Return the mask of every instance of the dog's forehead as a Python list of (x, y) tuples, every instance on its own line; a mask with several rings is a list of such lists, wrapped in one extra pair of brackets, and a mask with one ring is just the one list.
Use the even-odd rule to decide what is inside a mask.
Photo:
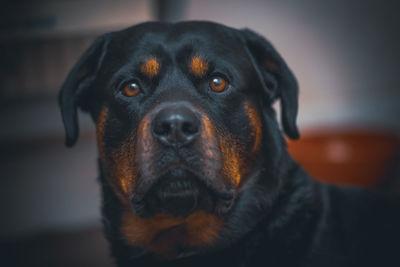
[[(244, 78), (251, 69), (251, 64), (247, 56), (244, 43), (241, 38), (240, 31), (219, 24), (207, 22), (183, 22), (174, 24), (157, 22), (148, 22), (131, 27), (121, 31), (112, 33), (108, 43), (108, 50), (105, 57), (107, 72), (104, 77), (111, 74), (109, 87), (116, 88), (121, 80), (130, 80), (138, 78), (150, 79), (155, 81), (159, 78), (171, 77), (171, 72), (175, 75), (181, 74), (190, 75), (187, 77), (205, 78), (207, 74), (214, 72), (223, 73), (239, 85), (244, 83)], [(185, 83), (182, 79), (177, 79)]]
[(195, 21), (197, 22), (182, 22), (174, 24), (157, 22), (153, 22), (143, 23), (119, 32), (114, 33), (114, 45), (118, 45), (122, 53), (130, 52), (130, 54), (147, 54), (162, 50), (163, 52), (178, 53), (183, 50), (190, 50), (194, 53), (198, 52), (203, 54), (210, 53), (224, 54), (237, 52), (242, 46), (238, 33), (238, 30), (215, 23)]

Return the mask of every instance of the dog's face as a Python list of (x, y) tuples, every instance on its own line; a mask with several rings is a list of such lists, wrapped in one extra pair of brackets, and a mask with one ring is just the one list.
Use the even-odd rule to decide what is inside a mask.
[[(60, 95), (60, 101), (67, 133), (67, 145), (73, 145), (77, 138), (76, 108), (80, 107), (91, 114), (96, 124), (100, 162), (105, 181), (112, 189), (123, 207), (120, 228), (121, 235), (128, 244), (146, 249), (164, 257), (172, 257), (183, 251), (214, 246), (227, 229), (230, 221), (241, 202), (245, 191), (259, 183), (258, 176), (268, 166), (270, 174), (278, 165), (282, 139), (270, 105), (276, 98), (281, 98), (283, 126), (289, 136), (294, 137), (298, 135), (295, 123), (297, 108), (297, 86), (292, 74), (279, 56), (266, 40), (247, 30), (240, 31), (216, 24), (203, 22), (187, 22), (177, 24), (147, 23), (100, 37), (87, 51), (69, 75)], [(279, 183), (273, 176), (267, 183), (273, 188)]]

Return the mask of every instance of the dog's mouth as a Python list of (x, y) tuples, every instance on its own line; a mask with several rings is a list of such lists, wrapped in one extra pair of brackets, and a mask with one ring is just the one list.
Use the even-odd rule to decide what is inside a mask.
[(156, 214), (163, 213), (179, 217), (186, 217), (198, 210), (202, 210), (208, 213), (214, 213), (221, 215), (227, 212), (231, 207), (234, 199), (234, 195), (233, 191), (222, 193), (217, 191), (205, 183), (195, 174), (189, 170), (182, 168), (175, 168), (169, 170), (158, 178), (156, 182), (151, 186), (142, 199), (132, 199), (134, 211), (138, 215), (142, 217), (150, 217)]
[(185, 217), (198, 209), (202, 209), (208, 212), (213, 212), (215, 205), (215, 198), (213, 193), (191, 172), (183, 169), (175, 169), (168, 172), (160, 178), (159, 182), (154, 185), (146, 196), (145, 199), (151, 212), (155, 214), (158, 213), (169, 213), (175, 216), (181, 216)]

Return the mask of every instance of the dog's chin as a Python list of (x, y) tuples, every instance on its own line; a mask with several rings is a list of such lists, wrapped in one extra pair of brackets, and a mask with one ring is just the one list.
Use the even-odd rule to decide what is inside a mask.
[(216, 203), (214, 192), (203, 183), (200, 178), (193, 173), (185, 169), (179, 168), (171, 170), (159, 177), (155, 183), (151, 186), (149, 190), (145, 195), (143, 201), (144, 206), (142, 210), (142, 214), (137, 214), (146, 217), (161, 213), (168, 214), (178, 217), (186, 217), (198, 210), (202, 210), (208, 213), (213, 213), (215, 209)]

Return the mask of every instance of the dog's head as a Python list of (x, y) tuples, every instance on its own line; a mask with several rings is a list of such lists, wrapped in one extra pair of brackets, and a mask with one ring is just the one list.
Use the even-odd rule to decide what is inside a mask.
[(60, 94), (60, 104), (67, 137), (66, 146), (73, 146), (78, 136), (77, 107), (89, 112), (96, 124), (101, 169), (105, 177), (104, 183), (111, 187), (123, 207), (121, 216), (120, 233), (126, 242), (164, 256), (173, 256), (180, 252), (214, 246), (247, 216), (251, 216), (252, 208), (262, 205), (254, 188), (262, 184), (271, 194), (262, 193), (261, 199), (271, 199), (279, 183), (277, 175), (284, 152), (284, 144), (271, 103), (280, 98), (282, 123), (285, 133), (292, 138), (298, 138), (298, 133), (295, 121), (297, 112), (297, 84), (294, 77), (282, 59), (267, 40), (248, 30), (238, 30), (209, 22), (184, 22), (179, 24), (146, 23), (99, 37), (84, 54), (67, 77)]

